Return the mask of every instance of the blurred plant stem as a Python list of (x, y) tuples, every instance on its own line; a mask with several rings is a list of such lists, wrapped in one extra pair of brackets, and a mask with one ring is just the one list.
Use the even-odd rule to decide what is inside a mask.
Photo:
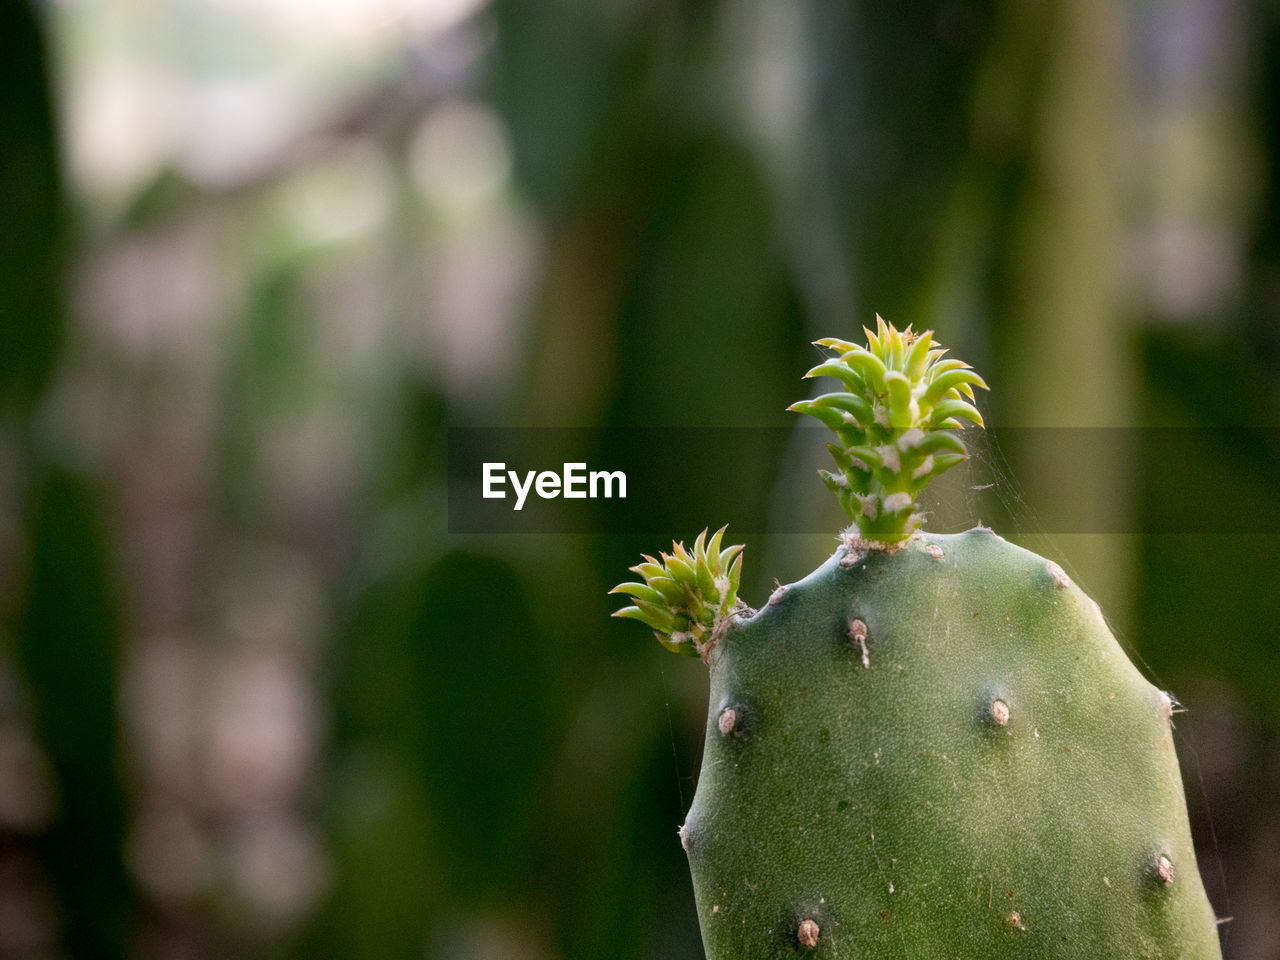
[(35, 414), (47, 392), (64, 334), (68, 232), (46, 34), (33, 6), (26, 1), (0, 5), (0, 152), (0, 225), (0, 422), (14, 429), (13, 446), (17, 452), (15, 504), (7, 504), (22, 527), (21, 548), (12, 559), (21, 571), (14, 581), (12, 634), (14, 659), (30, 701), (35, 736), (50, 758), (58, 800), (53, 824), (35, 840), (60, 910), (49, 938), (60, 928), (63, 947), (70, 956), (105, 960), (123, 956), (132, 895), (123, 862), (124, 804), (118, 773), (117, 659), (120, 634), (99, 492), (84, 478), (56, 461), (60, 453)]
[(54, 111), (46, 33), (31, 0), (5, 3), (0, 19), (0, 167), (5, 172), (0, 194), (0, 415), (7, 421), (29, 413), (48, 384), (63, 337), (65, 274), (67, 251), (66, 210), (57, 125)]

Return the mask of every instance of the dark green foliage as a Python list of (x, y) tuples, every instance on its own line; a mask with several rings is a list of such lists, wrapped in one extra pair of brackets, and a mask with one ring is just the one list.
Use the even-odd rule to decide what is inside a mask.
[[(423, 574), (386, 579), (370, 586), (357, 603), (349, 629), (354, 637), (334, 669), (340, 721), (336, 738), (334, 829), (348, 872), (335, 892), (333, 936), (350, 952), (364, 956), (395, 955), (409, 951), (431, 929), (424, 908), (448, 912), (474, 910), (526, 886), (535, 870), (536, 834), (531, 827), (541, 813), (548, 737), (554, 732), (547, 641), (531, 634), (523, 590), (510, 567), (501, 561), (456, 550), (443, 556)], [(478, 610), (471, 591), (481, 582), (493, 592), (493, 602)]]
[(91, 960), (123, 956), (131, 896), (123, 861), (125, 810), (117, 767), (117, 698), (119, 630), (116, 602), (99, 505), (83, 480), (62, 469), (50, 467), (36, 488), (29, 526), (31, 546), (27, 588), (16, 636), (19, 665), (33, 691), (36, 731), (52, 761), (58, 793), (58, 819), (45, 838), (48, 868), (64, 915), (64, 939), (70, 955)]
[(580, 185), (592, 151), (616, 119), (609, 113), (626, 94), (628, 76), (625, 60), (619, 57), (619, 39), (611, 34), (608, 12), (603, 6), (565, 2), (529, 4), (513, 0), (502, 0), (495, 4), (498, 21), (499, 65), (495, 79), (495, 97), (509, 118), (516, 147), (517, 173), (524, 187), (537, 202), (561, 208)]
[[(793, 397), (794, 370), (811, 354), (804, 344), (794, 285), (779, 259), (775, 222), (763, 175), (748, 152), (724, 138), (714, 137), (687, 144), (662, 161), (641, 229), (625, 242), (637, 245), (637, 266), (619, 308), (616, 393), (610, 419), (623, 424), (753, 426), (786, 423), (783, 408)], [(772, 464), (764, 460), (760, 476), (740, 478), (745, 485), (764, 481)], [(750, 371), (750, 376), (729, 376), (725, 371)]]
[(17, 0), (0, 9), (0, 144), (0, 308), (0, 415), (11, 405), (21, 412), (30, 406), (48, 381), (62, 340), (64, 237), (64, 204), (60, 154), (51, 99), (47, 46), (33, 2)]

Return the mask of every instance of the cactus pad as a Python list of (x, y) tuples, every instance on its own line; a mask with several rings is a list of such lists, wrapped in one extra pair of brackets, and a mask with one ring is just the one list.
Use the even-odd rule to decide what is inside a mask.
[(731, 623), (710, 659), (712, 693), (699, 787), (681, 835), (690, 859), (708, 958), (873, 957), (882, 960), (1003, 957), (1194, 960), (1219, 957), (1215, 922), (1196, 869), (1171, 730), (1170, 698), (1141, 678), (1112, 636), (1093, 602), (1055, 565), (982, 529), (959, 535), (922, 535), (897, 552), (870, 551), (845, 566), (846, 547), (751, 618)]

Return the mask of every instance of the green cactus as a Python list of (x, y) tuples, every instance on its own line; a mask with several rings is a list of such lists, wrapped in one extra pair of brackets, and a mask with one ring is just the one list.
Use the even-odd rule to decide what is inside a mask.
[(720, 540), (634, 567), (648, 582), (618, 587), (637, 601), (618, 614), (643, 620), (672, 648), (701, 655), (711, 668), (710, 705), (699, 786), (679, 836), (690, 861), (704, 942), (709, 960), (764, 960), (797, 956), (929, 960), (1005, 957), (1107, 960), (1221, 958), (1216, 926), (1196, 865), (1171, 731), (1174, 701), (1143, 678), (1112, 636), (1098, 607), (1053, 563), (980, 528), (952, 536), (922, 532), (914, 499), (928, 479), (968, 455), (956, 432), (962, 418), (980, 424), (970, 390), (984, 383), (959, 361), (943, 361), (929, 334), (901, 333), (881, 321), (865, 348), (830, 340), (840, 357), (810, 372), (842, 378), (849, 390), (792, 406), (829, 424), (840, 439), (831, 449), (841, 473), (823, 475), (854, 521), (831, 558), (801, 582), (778, 588), (758, 613), (736, 599), (739, 557), (727, 578)]

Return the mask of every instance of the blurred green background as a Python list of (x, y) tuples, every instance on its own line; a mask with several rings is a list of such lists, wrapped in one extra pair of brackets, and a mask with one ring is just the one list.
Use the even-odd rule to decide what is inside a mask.
[[(1102, 604), (1134, 659), (1186, 706), (1176, 728), (1200, 859), (1230, 960), (1280, 958), (1280, 537), (1242, 528), (1186, 535), (1142, 520), (1188, 481), (1223, 499), (1275, 497), (1280, 396), (1280, 17), (1274, 4), (1216, 0), (871, 3), (849, 0), (17, 0), (0, 10), (0, 958), (701, 958), (687, 868), (675, 834), (695, 785), (705, 705), (704, 668), (664, 653), (638, 625), (611, 620), (607, 590), (654, 540), (637, 536), (449, 535), (445, 483), (446, 426), (786, 426), (818, 335), (851, 336), (875, 315), (929, 329), (988, 377), (987, 421), (1010, 427), (1200, 427), (1200, 454), (1176, 473), (1144, 471), (1141, 457), (1000, 463), (994, 488), (956, 508), (976, 520), (986, 496), (1034, 504), (1069, 496), (1095, 502), (1123, 533), (1044, 532), (1035, 517), (1005, 534), (1060, 561)], [(710, 462), (672, 468), (671, 495), (709, 484), (768, 485), (783, 529), (836, 529), (838, 516), (814, 475), (822, 445), (763, 439), (756, 476), (720, 476)], [(832, 536), (747, 534), (745, 597), (754, 603), (828, 554)], [(1271, 429), (1242, 450), (1222, 428)], [(549, 465), (574, 452), (540, 450)]]

